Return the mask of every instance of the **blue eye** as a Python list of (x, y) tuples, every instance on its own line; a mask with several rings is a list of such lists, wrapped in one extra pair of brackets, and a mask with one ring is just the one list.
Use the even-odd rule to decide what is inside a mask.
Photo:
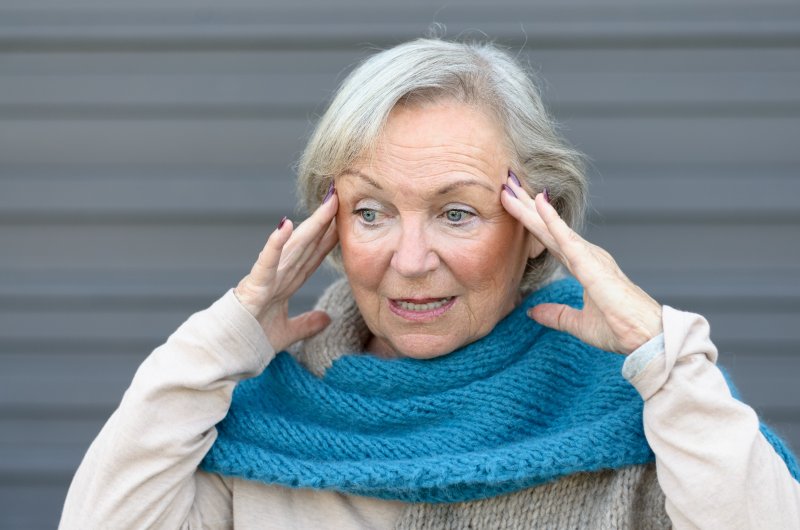
[(448, 222), (454, 224), (462, 224), (475, 214), (464, 210), (456, 209), (450, 209), (445, 212), (445, 216)]
[(449, 210), (447, 213), (447, 217), (448, 221), (455, 222), (459, 222), (461, 221), (463, 217), (465, 212), (457, 210)]
[(356, 221), (362, 228), (369, 229), (376, 229), (381, 227), (387, 222), (387, 214), (383, 211), (381, 207), (374, 208), (366, 207), (358, 207), (353, 210), (353, 215), (356, 216)]
[(363, 221), (367, 223), (371, 223), (375, 222), (377, 215), (377, 211), (370, 209), (360, 209), (357, 213), (359, 214)]

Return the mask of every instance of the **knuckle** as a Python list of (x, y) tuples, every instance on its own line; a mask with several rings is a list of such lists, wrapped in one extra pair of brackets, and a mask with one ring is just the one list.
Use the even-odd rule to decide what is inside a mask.
[(609, 268), (614, 269), (618, 269), (617, 263), (613, 257), (609, 252), (604, 249), (600, 247), (594, 246), (594, 251), (601, 262)]
[(558, 328), (563, 330), (567, 329), (567, 321), (566, 308), (561, 307), (557, 315), (557, 322)]
[(567, 236), (567, 242), (573, 245), (582, 243), (584, 241), (582, 237), (576, 233), (573, 229), (568, 229)]
[(607, 260), (613, 261), (613, 258), (609, 252), (603, 248), (593, 244), (590, 244), (590, 248), (601, 258)]

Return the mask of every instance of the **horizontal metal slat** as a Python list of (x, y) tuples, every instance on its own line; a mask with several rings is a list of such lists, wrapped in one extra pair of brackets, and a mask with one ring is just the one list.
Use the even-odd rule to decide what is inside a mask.
[[(595, 6), (542, 4), (535, 10), (528, 6), (511, 3), (501, 7), (471, 6), (435, 10), (428, 5), (380, 6), (370, 5), (370, 10), (359, 4), (298, 6), (293, 9), (256, 9), (232, 6), (225, 10), (199, 5), (190, 10), (178, 5), (132, 9), (98, 9), (96, 5), (87, 4), (71, 9), (55, 8), (48, 10), (5, 9), (0, 18), (0, 44), (30, 47), (53, 45), (89, 46), (98, 44), (132, 46), (145, 44), (167, 46), (213, 43), (218, 46), (283, 46), (302, 47), (326, 45), (346, 46), (365, 41), (381, 43), (420, 34), (434, 21), (442, 22), (454, 33), (476, 29), (475, 21), (480, 21), (479, 29), (498, 38), (521, 40), (523, 36), (536, 45), (586, 45), (590, 43), (609, 45), (673, 44), (677, 41), (708, 45), (721, 43), (750, 42), (776, 44), (797, 43), (800, 32), (800, 17), (795, 6), (772, 4), (769, 10), (752, 6), (726, 6), (726, 17), (708, 6), (655, 8), (639, 4)], [(521, 22), (525, 35), (517, 29)]]
[[(261, 116), (279, 115), (286, 112), (301, 116), (312, 113), (331, 97), (336, 88), (337, 77), (329, 73), (317, 73), (309, 67), (308, 71), (288, 74), (267, 71), (226, 75), (216, 73), (190, 74), (71, 74), (4, 75), (0, 80), (0, 116), (15, 115), (23, 118), (26, 113), (39, 116), (73, 111), (77, 117), (82, 113), (137, 115), (159, 112), (176, 115), (211, 113), (236, 116), (250, 112)], [(743, 72), (737, 73), (679, 72), (661, 73), (552, 73), (545, 78), (545, 98), (559, 115), (574, 116), (603, 109), (608, 116), (619, 112), (647, 114), (649, 109), (670, 108), (677, 112), (697, 114), (715, 109), (734, 115), (744, 112), (750, 114), (783, 112), (797, 114), (800, 97), (796, 88), (800, 83), (800, 72)]]
[[(261, 167), (265, 173), (282, 174), (299, 156), (313, 127), (308, 120), (288, 119), (229, 119), (215, 120), (202, 118), (195, 120), (156, 119), (126, 120), (0, 120), (0, 140), (5, 150), (4, 163), (10, 167), (29, 168), (59, 166), (65, 169), (90, 165), (135, 167), (140, 164), (152, 167), (180, 168), (201, 166), (214, 170)], [(797, 166), (800, 162), (800, 152), (795, 147), (794, 138), (800, 137), (800, 120), (792, 117), (747, 118), (701, 117), (595, 117), (564, 120), (564, 135), (586, 153), (596, 166), (629, 164), (662, 166), (677, 163), (689, 165), (714, 164), (723, 161), (730, 165)]]
[[(77, 77), (83, 75), (99, 79), (121, 76), (147, 76), (168, 80), (173, 77), (219, 76), (215, 82), (225, 86), (229, 78), (267, 75), (285, 78), (302, 75), (321, 75), (331, 87), (359, 60), (378, 51), (366, 42), (352, 49), (342, 50), (322, 48), (310, 50), (277, 49), (271, 50), (201, 50), (147, 52), (141, 51), (59, 51), (24, 52), (4, 50), (0, 57), (3, 73), (10, 79), (20, 76), (29, 76), (33, 79), (49, 76)], [(622, 78), (631, 75), (646, 79), (677, 76), (666, 85), (681, 84), (687, 80), (746, 75), (756, 78), (761, 75), (782, 77), (800, 71), (800, 56), (796, 49), (767, 47), (661, 48), (615, 49), (611, 48), (543, 49), (534, 46), (518, 47), (511, 49), (521, 62), (529, 64), (544, 79), (543, 88), (548, 91), (551, 85), (559, 89), (550, 92), (556, 99), (565, 89), (580, 94), (584, 89), (574, 81), (575, 76), (612, 81), (617, 74)], [(760, 92), (767, 94), (779, 89), (764, 84)], [(311, 87), (297, 86), (296, 90), (302, 95)], [(739, 87), (727, 87), (735, 94)], [(717, 96), (723, 98), (728, 97), (727, 91)]]
[(0, 527), (19, 530), (40, 530), (57, 528), (62, 508), (71, 476), (46, 477), (42, 482), (26, 482), (19, 477), (0, 476)]
[[(291, 171), (275, 174), (262, 174), (256, 170), (209, 170), (204, 168), (173, 170), (143, 168), (139, 170), (114, 168), (102, 170), (87, 167), (68, 170), (39, 172), (12, 167), (0, 180), (0, 219), (18, 225), (28, 223), (42, 225), (78, 221), (84, 224), (128, 221), (132, 223), (187, 220), (253, 222), (279, 215), (278, 208), (294, 200), (296, 181)], [(677, 220), (684, 224), (687, 218), (700, 222), (711, 219), (726, 219), (738, 223), (751, 219), (780, 221), (794, 219), (800, 222), (800, 210), (796, 199), (800, 194), (800, 181), (792, 168), (758, 167), (729, 167), (719, 165), (708, 167), (680, 166), (669, 168), (643, 166), (615, 168), (589, 168), (591, 223), (649, 220), (657, 219), (664, 224)]]
[[(247, 272), (279, 219), (277, 211), (273, 219), (255, 223), (204, 223), (199, 219), (184, 223), (129, 223), (105, 225), (83, 224), (0, 226), (0, 239), (5, 247), (0, 257), (0, 270), (18, 270), (47, 271), (55, 267), (68, 271), (109, 270), (185, 270), (189, 271), (240, 270), (239, 276)], [(797, 224), (792, 222), (742, 223), (704, 223), (666, 224), (642, 219), (634, 226), (627, 222), (609, 223), (588, 227), (586, 238), (606, 249), (616, 258), (623, 270), (667, 269), (667, 265), (688, 275), (694, 270), (794, 270), (800, 258)]]

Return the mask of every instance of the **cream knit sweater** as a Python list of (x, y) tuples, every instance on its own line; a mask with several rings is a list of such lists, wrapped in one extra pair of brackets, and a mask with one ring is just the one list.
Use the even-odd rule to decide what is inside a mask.
[[(474, 528), (668, 528), (671, 522), (675, 528), (776, 529), (800, 528), (800, 485), (790, 477), (784, 463), (760, 433), (754, 411), (731, 397), (716, 364), (716, 349), (709, 339), (709, 325), (701, 316), (664, 307), (664, 333), (630, 356), (624, 372), (644, 398), (645, 432), (657, 458), (656, 466), (635, 466), (614, 471), (570, 476), (552, 483), (492, 499), (445, 505), (413, 504), (346, 495), (335, 492), (294, 489), (205, 473), (196, 468), (216, 437), (214, 425), (226, 415), (236, 382), (259, 374), (275, 354), (258, 324), (230, 291), (208, 309), (192, 316), (142, 363), (120, 405), (90, 447), (70, 486), (61, 520), (60, 529), (129, 528), (309, 529)], [(343, 289), (332, 289), (322, 301), (335, 320), (321, 335), (301, 346), (296, 355), (314, 372), (324, 371), (331, 361), (329, 344), (334, 340), (344, 352), (363, 347), (366, 333)]]

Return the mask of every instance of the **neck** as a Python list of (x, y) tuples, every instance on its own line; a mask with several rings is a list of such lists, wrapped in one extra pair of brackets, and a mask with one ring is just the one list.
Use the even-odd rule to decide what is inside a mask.
[(404, 357), (396, 351), (384, 341), (372, 334), (366, 345), (365, 351), (374, 356), (383, 359), (391, 359)]

